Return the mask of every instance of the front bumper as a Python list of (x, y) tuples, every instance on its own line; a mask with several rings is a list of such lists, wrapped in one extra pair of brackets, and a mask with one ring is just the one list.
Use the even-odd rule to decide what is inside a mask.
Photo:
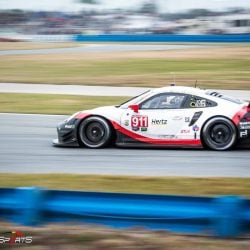
[(77, 137), (77, 125), (79, 121), (78, 119), (72, 119), (70, 120), (66, 120), (58, 125), (57, 128), (57, 130), (58, 138), (53, 140), (53, 146), (70, 147), (79, 147), (79, 145)]

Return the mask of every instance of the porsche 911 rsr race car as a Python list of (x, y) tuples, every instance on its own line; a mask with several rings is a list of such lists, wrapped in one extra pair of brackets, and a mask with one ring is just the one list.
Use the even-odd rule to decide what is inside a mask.
[(144, 146), (171, 147), (204, 147), (216, 150), (227, 150), (232, 148), (237, 145), (250, 145), (250, 104), (232, 97), (225, 96), (215, 91), (202, 90), (197, 88), (170, 86), (151, 90), (131, 99), (124, 103), (118, 106), (108, 106), (77, 112), (57, 126), (58, 135), (58, 139), (54, 140), (54, 145), (61, 146), (81, 146), (91, 148), (99, 148), (111, 145), (124, 146), (128, 147), (133, 146), (140, 147)]

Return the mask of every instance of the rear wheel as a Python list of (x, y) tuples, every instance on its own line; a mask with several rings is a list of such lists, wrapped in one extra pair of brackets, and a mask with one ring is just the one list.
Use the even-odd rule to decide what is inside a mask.
[(205, 144), (210, 149), (222, 151), (231, 149), (236, 144), (237, 136), (237, 132), (235, 127), (233, 123), (229, 120), (225, 118), (221, 117), (215, 117), (208, 121), (204, 126), (202, 132), (202, 137)]
[(91, 117), (87, 118), (80, 124), (78, 132), (79, 137), (79, 141), (81, 145), (91, 148), (101, 148), (106, 146), (110, 144), (112, 137), (112, 130), (110, 126), (106, 120), (100, 117)]

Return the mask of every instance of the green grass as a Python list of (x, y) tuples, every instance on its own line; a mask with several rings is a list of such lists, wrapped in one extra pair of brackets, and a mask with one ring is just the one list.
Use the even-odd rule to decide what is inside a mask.
[(1, 187), (37, 186), (52, 189), (82, 190), (97, 191), (118, 192), (141, 193), (165, 194), (186, 195), (237, 195), (250, 196), (250, 183), (249, 178), (200, 178), (178, 177), (139, 177), (117, 176), (93, 175), (60, 174), (8, 174), (0, 173), (0, 183)]
[(61, 95), (39, 94), (24, 94), (0, 93), (0, 112), (21, 113), (28, 113), (51, 114), (69, 114), (73, 113), (77, 111), (89, 109), (100, 106), (111, 105), (119, 104), (130, 98), (128, 97), (111, 97), (81, 96)]
[(76, 65), (72, 65), (70, 61), (59, 62), (55, 64), (46, 65), (39, 61), (29, 61), (21, 65), (17, 63), (10, 66), (5, 64), (1, 66), (1, 77), (5, 75), (7, 71), (11, 70), (15, 75), (29, 73), (31, 77), (37, 75), (38, 77), (45, 76), (47, 78), (60, 76), (63, 77), (85, 77), (131, 75), (148, 75), (174, 72), (179, 73), (179, 72), (204, 73), (212, 71), (216, 72), (221, 71), (228, 73), (232, 71), (248, 71), (250, 65), (249, 60), (237, 60), (233, 61), (223, 60), (195, 60), (189, 61), (171, 60), (149, 59), (129, 59), (131, 60), (118, 61), (106, 61), (102, 62), (98, 61), (81, 61)]
[(98, 60), (87, 60), (83, 58), (60, 58), (52, 60), (47, 58), (40, 60), (34, 56), (32, 57), (12, 56), (0, 61), (0, 82), (24, 82), (39, 83), (62, 84), (88, 84), (101, 85), (124, 86), (147, 86), (152, 87), (163, 86), (169, 83), (173, 78), (175, 73), (178, 84), (191, 85), (197, 80), (200, 85), (207, 88), (246, 89), (250, 89), (249, 83), (250, 75), (250, 59), (159, 59), (161, 58), (149, 59), (143, 58), (112, 60), (108, 59)]

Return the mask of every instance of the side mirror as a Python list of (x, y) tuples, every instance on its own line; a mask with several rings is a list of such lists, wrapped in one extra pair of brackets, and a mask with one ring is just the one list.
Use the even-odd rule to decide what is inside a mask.
[(132, 104), (134, 105), (129, 105), (129, 108), (135, 112), (136, 113), (138, 113), (139, 109), (139, 105), (137, 104)]

